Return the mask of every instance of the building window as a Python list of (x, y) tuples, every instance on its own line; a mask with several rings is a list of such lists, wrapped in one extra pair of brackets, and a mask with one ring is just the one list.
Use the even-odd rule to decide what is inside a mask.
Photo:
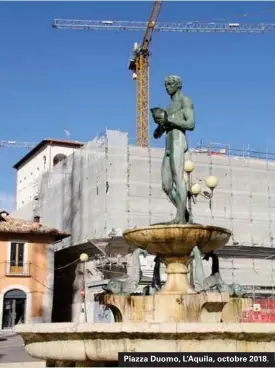
[(43, 157), (44, 169), (46, 169), (46, 162), (47, 160), (45, 154)]
[(57, 165), (58, 163), (66, 159), (67, 156), (61, 153), (57, 154), (56, 154), (53, 159), (53, 166)]
[(25, 274), (24, 259), (25, 244), (23, 243), (16, 242), (12, 242), (10, 245), (10, 259), (8, 267), (9, 273), (10, 274)]

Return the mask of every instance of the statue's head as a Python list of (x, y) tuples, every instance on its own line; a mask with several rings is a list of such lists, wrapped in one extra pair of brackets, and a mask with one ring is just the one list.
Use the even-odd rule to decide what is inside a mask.
[(175, 94), (178, 91), (182, 89), (182, 82), (180, 77), (175, 75), (171, 75), (165, 78), (165, 86), (167, 93), (171, 96)]

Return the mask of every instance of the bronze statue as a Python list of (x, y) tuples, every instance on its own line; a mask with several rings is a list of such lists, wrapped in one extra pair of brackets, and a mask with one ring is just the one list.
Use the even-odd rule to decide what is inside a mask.
[(153, 276), (151, 286), (155, 291), (159, 291), (160, 290), (162, 286), (161, 282), (160, 267), (160, 266), (162, 262), (161, 256), (157, 255), (154, 260), (155, 264), (153, 272)]
[[(246, 297), (246, 293), (241, 285), (236, 283), (226, 284), (223, 280), (220, 274), (219, 259), (217, 255), (213, 252), (208, 253), (203, 256), (202, 257), (202, 253), (196, 245), (192, 252), (195, 262), (195, 271), (194, 284), (196, 292), (209, 291), (224, 292), (228, 292), (230, 297)], [(211, 274), (207, 277), (205, 277), (204, 269), (202, 259), (209, 261), (210, 257), (212, 260), (212, 265)]]
[(182, 87), (182, 82), (179, 76), (170, 75), (165, 80), (165, 87), (167, 92), (171, 98), (171, 104), (166, 110), (158, 107), (151, 109), (154, 121), (158, 126), (154, 132), (154, 138), (159, 138), (166, 132), (166, 144), (162, 167), (162, 186), (164, 191), (177, 210), (176, 218), (170, 223), (179, 224), (183, 224), (187, 222), (188, 215), (186, 211), (187, 193), (187, 189), (183, 177), (184, 172), (185, 154), (188, 150), (188, 146), (185, 134), (187, 130), (193, 131), (195, 127), (194, 109), (191, 99), (182, 95), (181, 91)]
[(107, 285), (102, 287), (102, 288), (106, 293), (118, 295), (118, 294), (123, 295), (130, 295), (134, 293), (138, 286), (141, 280), (142, 276), (141, 266), (140, 261), (140, 255), (143, 255), (145, 258), (148, 254), (147, 251), (140, 248), (136, 248), (131, 254), (128, 254), (130, 263), (127, 268), (127, 278), (123, 278), (117, 279), (119, 278), (110, 279)]

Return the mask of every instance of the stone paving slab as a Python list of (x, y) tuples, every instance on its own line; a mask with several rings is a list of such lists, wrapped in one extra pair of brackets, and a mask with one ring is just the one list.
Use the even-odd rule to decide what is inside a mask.
[(8, 366), (9, 364), (20, 363), (24, 363), (24, 364), (36, 362), (37, 364), (41, 362), (41, 360), (36, 359), (30, 356), (26, 351), (24, 345), (23, 339), (18, 335), (9, 335), (11, 336), (6, 336), (6, 340), (0, 343), (0, 366), (3, 367), (3, 365)]

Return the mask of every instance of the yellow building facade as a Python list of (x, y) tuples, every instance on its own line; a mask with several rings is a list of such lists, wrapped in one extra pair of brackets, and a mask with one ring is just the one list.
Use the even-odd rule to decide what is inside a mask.
[(54, 253), (53, 244), (58, 241), (70, 235), (61, 231), (43, 226), (37, 217), (31, 222), (11, 218), (6, 212), (0, 212), (0, 320), (2, 329), (8, 329), (19, 323), (28, 323), (43, 322), (48, 314), (52, 307), (49, 295), (53, 295), (53, 282), (49, 282), (49, 275), (54, 275)]

